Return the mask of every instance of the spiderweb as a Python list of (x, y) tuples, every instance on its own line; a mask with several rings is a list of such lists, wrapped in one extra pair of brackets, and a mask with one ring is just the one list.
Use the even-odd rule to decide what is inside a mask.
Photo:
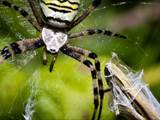
[[(49, 62), (47, 66), (42, 66), (42, 49), (34, 51), (30, 51), (22, 55), (19, 55), (15, 57), (10, 59), (2, 65), (0, 67), (0, 85), (1, 89), (0, 106), (0, 119), (23, 119), (27, 120), (38, 119), (74, 119), (78, 118), (83, 119), (89, 119), (91, 115), (93, 108), (92, 84), (90, 74), (88, 69), (79, 63), (70, 58), (61, 54), (58, 56), (53, 73), (48, 73)], [(79, 46), (95, 52), (99, 55), (102, 65), (102, 74), (107, 59), (109, 58), (111, 52), (115, 52), (124, 58), (132, 58), (134, 52), (135, 59), (129, 59), (130, 65), (136, 68), (143, 66), (142, 62), (138, 62), (142, 59), (147, 59), (151, 57), (150, 51), (146, 51), (142, 44), (143, 43), (142, 38), (146, 37), (149, 31), (150, 30), (143, 30), (146, 28), (135, 28), (128, 31), (126, 30), (124, 34), (128, 36), (129, 40), (122, 40), (110, 37), (96, 35), (91, 37), (87, 37), (79, 38), (70, 42), (73, 45)], [(33, 27), (22, 17), (17, 13), (1, 5), (0, 6), (0, 49), (12, 42), (23, 39), (35, 37), (39, 35)], [(116, 2), (112, 3), (111, 1), (102, 1), (102, 4), (89, 17), (78, 26), (71, 31), (74, 32), (82, 30), (89, 28), (99, 28), (113, 30), (112, 23), (115, 18), (120, 14), (123, 13), (123, 9), (129, 6), (136, 6), (137, 4), (142, 7), (148, 5), (152, 5), (152, 2), (143, 1), (136, 3), (129, 1)], [(107, 117), (108, 119), (112, 119), (113, 117), (108, 110), (106, 106), (109, 98), (105, 98), (104, 103), (104, 108), (102, 114), (102, 119)], [(12, 0), (11, 2), (15, 3), (22, 7), (27, 11), (32, 14), (30, 10), (26, 1), (20, 0)], [(82, 0), (81, 5), (80, 12), (84, 11), (91, 1), (92, 0)], [(119, 32), (123, 34), (123, 32), (114, 30), (115, 32)]]

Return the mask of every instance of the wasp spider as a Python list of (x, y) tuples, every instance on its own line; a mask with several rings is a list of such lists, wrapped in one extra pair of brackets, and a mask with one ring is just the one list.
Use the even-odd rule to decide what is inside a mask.
[[(26, 52), (27, 51), (39, 48), (44, 46), (43, 63), (43, 64), (47, 64), (47, 54), (49, 54), (53, 56), (53, 58), (50, 65), (50, 71), (52, 71), (55, 60), (58, 53), (60, 51), (65, 54), (73, 58), (82, 63), (89, 68), (90, 68), (92, 79), (93, 84), (94, 104), (94, 109), (92, 119), (95, 119), (98, 108), (99, 107), (98, 119), (100, 119), (102, 108), (104, 93), (103, 84), (101, 76), (100, 67), (100, 63), (96, 54), (90, 51), (77, 47), (72, 46), (68, 43), (70, 39), (89, 35), (98, 34), (106, 35), (111, 36), (117, 37), (125, 39), (126, 37), (122, 35), (115, 33), (115, 34), (110, 31), (106, 30), (96, 29), (89, 29), (82, 31), (78, 33), (73, 33), (69, 34), (68, 32), (86, 18), (101, 2), (101, 0), (92, 0), (92, 2), (86, 10), (78, 16), (77, 15), (80, 5), (80, 0), (39, 0), (39, 3), (38, 3), (40, 10), (35, 7), (37, 5), (37, 1), (35, 0), (28, 0), (28, 2), (36, 19), (35, 20), (23, 9), (5, 0), (2, 0), (1, 3), (2, 4), (17, 11), (18, 12), (24, 17), (41, 33), (39, 37), (37, 38), (26, 39), (12, 43), (1, 50), (0, 62), (2, 63), (5, 60), (14, 55)], [(94, 64), (87, 59), (90, 58), (94, 60), (95, 62)]]

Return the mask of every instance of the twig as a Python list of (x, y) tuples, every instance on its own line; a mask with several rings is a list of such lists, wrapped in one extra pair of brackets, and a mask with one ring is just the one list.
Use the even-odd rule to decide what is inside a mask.
[(107, 65), (106, 63), (105, 72), (105, 77), (108, 84), (111, 88), (112, 102), (110, 106), (112, 111), (116, 113), (117, 114), (127, 114), (127, 117), (129, 117), (129, 119), (144, 120), (160, 120), (160, 105), (151, 92), (147, 86), (142, 80), (143, 75), (143, 71), (136, 73), (134, 73), (125, 66), (120, 63), (119, 60), (115, 54), (113, 58)]

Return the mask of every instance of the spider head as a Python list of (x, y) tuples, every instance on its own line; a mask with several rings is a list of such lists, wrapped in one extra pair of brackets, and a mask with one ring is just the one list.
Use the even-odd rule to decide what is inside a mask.
[(65, 28), (68, 27), (73, 20), (76, 16), (79, 8), (80, 2), (80, 0), (40, 0), (40, 5), (42, 13), (44, 17), (44, 19), (46, 23), (47, 24), (51, 25), (55, 27), (61, 28)]
[(57, 53), (61, 47), (65, 44), (66, 44), (66, 43), (68, 39), (68, 35), (62, 32), (57, 31), (53, 31), (52, 29), (44, 27), (42, 30), (42, 38), (44, 43), (45, 43), (47, 51), (53, 54)]

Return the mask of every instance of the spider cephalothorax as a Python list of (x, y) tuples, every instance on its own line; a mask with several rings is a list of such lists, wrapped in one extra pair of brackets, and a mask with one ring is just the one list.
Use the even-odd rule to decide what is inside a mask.
[[(94, 109), (92, 119), (95, 119), (98, 108), (99, 107), (99, 113), (97, 118), (100, 119), (100, 117), (102, 109), (104, 93), (103, 84), (100, 70), (100, 63), (97, 55), (94, 53), (90, 51), (77, 47), (76, 47), (69, 45), (69, 41), (73, 38), (75, 38), (90, 35), (99, 34), (117, 37), (125, 39), (126, 37), (117, 33), (112, 33), (112, 32), (108, 30), (94, 29), (89, 29), (76, 33), (68, 33), (69, 31), (85, 19), (101, 2), (101, 0), (92, 0), (92, 2), (86, 10), (78, 16), (77, 15), (78, 10), (80, 5), (80, 1), (78, 0), (40, 0), (39, 3), (35, 0), (27, 0), (29, 4), (36, 19), (36, 21), (23, 9), (5, 0), (1, 0), (0, 3), (6, 6), (15, 10), (21, 14), (24, 17), (34, 26), (36, 30), (40, 32), (40, 36), (38, 38), (34, 38), (22, 40), (10, 44), (10, 45), (6, 46), (1, 50), (0, 57), (0, 63), (12, 56), (18, 54), (23, 53), (27, 51), (36, 49), (44, 46), (43, 63), (47, 65), (47, 53), (48, 53), (52, 56), (53, 56), (57, 55), (59, 51), (73, 58), (82, 63), (90, 69), (92, 78), (93, 85), (94, 105)], [(52, 71), (55, 60), (55, 56), (53, 58), (50, 65), (50, 71)], [(40, 9), (42, 10), (37, 10), (36, 4), (41, 4), (40, 5)], [(94, 60), (94, 64), (88, 59), (89, 58), (93, 60)]]
[(68, 39), (68, 35), (65, 33), (61, 31), (56, 31), (49, 28), (44, 27), (42, 31), (42, 38), (45, 44), (47, 51), (49, 51), (49, 52), (54, 54), (58, 52), (61, 47), (65, 44), (66, 44), (66, 43)]

